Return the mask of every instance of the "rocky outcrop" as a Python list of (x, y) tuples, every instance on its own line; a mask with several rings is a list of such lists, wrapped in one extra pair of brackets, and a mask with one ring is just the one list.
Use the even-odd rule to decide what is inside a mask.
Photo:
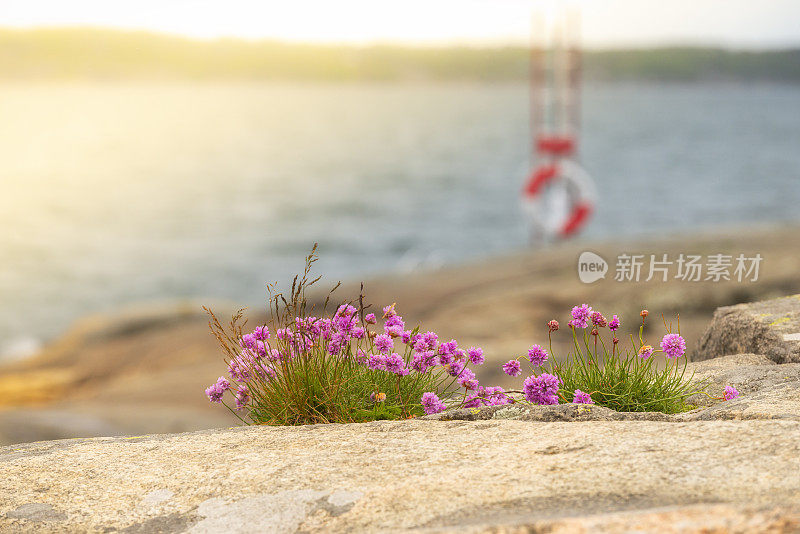
[[(365, 532), (411, 530), (427, 532), (542, 532), (559, 527), (563, 533), (579, 526), (588, 532), (603, 524), (606, 532), (630, 531), (633, 525), (652, 526), (673, 517), (699, 528), (726, 515), (739, 524), (780, 524), (797, 526), (800, 486), (800, 426), (792, 421), (601, 421), (542, 423), (509, 419), (485, 421), (410, 421), (302, 427), (253, 427), (174, 435), (58, 441), (1, 449), (0, 453), (0, 531), (256, 532)], [(705, 505), (725, 505), (716, 510)]]
[[(426, 417), (426, 419), (475, 421), (511, 419), (540, 422), (625, 421), (683, 421), (743, 419), (776, 419), (800, 421), (800, 364), (776, 364), (766, 357), (752, 354), (742, 354), (722, 357), (707, 361), (689, 363), (686, 370), (686, 378), (690, 377), (702, 391), (689, 398), (688, 403), (698, 406), (695, 410), (671, 415), (655, 412), (617, 412), (597, 405), (567, 404), (548, 406), (512, 405), (450, 411)], [(729, 385), (734, 387), (742, 394), (738, 399), (722, 402), (723, 389)]]
[(714, 314), (713, 320), (700, 339), (694, 360), (699, 361), (730, 354), (745, 353), (754, 353), (764, 355), (776, 363), (800, 363), (800, 294), (783, 298), (719, 308)]
[[(690, 370), (711, 392), (700, 397), (707, 405), (685, 414), (625, 414), (591, 405), (526, 406), (517, 405), (458, 411), (418, 420), (296, 427), (243, 427), (181, 434), (51, 441), (0, 448), (0, 531), (19, 532), (374, 532), (378, 531), (535, 533), (600, 532), (798, 532), (800, 524), (800, 364), (776, 364), (764, 356), (745, 354), (690, 364)], [(732, 384), (743, 393), (734, 401), (720, 402), (722, 387)]]
[[(682, 414), (622, 413), (591, 405), (528, 406), (521, 404), (450, 412), (413, 420), (296, 427), (241, 427), (176, 434), (52, 441), (0, 447), (0, 532), (476, 532), (508, 533), (739, 532), (800, 533), (800, 363), (793, 363), (792, 345), (772, 335), (771, 327), (792, 323), (794, 300), (759, 308), (777, 310), (790, 320), (772, 319), (765, 328), (761, 314), (739, 309), (718, 315), (707, 336), (706, 347), (757, 347), (771, 352), (765, 355), (743, 353), (690, 363), (686, 372), (707, 392), (689, 399), (698, 408)], [(742, 395), (731, 401), (720, 400), (726, 385), (734, 385)], [(738, 337), (719, 325), (729, 319), (745, 329)]]

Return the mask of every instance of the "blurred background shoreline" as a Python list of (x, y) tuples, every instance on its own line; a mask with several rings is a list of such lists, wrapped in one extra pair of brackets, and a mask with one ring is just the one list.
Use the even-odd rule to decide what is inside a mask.
[[(469, 45), (323, 44), (295, 43), (276, 40), (251, 40), (231, 38), (199, 39), (154, 32), (115, 30), (91, 27), (0, 29), (0, 80), (86, 80), (95, 81), (146, 80), (335, 81), (528, 81), (530, 48), (522, 45)], [(609, 81), (696, 82), (700, 81), (767, 82), (800, 82), (800, 48), (788, 46), (775, 49), (749, 49), (745, 47), (665, 45), (660, 46), (592, 49), (584, 51), (584, 77), (588, 82)]]

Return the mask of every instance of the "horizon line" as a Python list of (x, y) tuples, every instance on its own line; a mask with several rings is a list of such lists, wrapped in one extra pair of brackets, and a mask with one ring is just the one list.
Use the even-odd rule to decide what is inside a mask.
[[(519, 39), (501, 40), (457, 40), (435, 41), (374, 40), (360, 41), (315, 40), (298, 40), (266, 36), (260, 37), (250, 37), (235, 35), (200, 36), (177, 32), (122, 26), (107, 26), (87, 24), (53, 25), (37, 25), (0, 25), (0, 32), (33, 33), (47, 31), (97, 32), (146, 35), (157, 37), (178, 39), (196, 43), (235, 42), (250, 44), (276, 44), (292, 46), (312, 46), (336, 48), (368, 48), (443, 49), (465, 48), (484, 49), (530, 48), (530, 43)], [(716, 42), (697, 40), (609, 44), (605, 45), (586, 45), (581, 47), (583, 51), (596, 52), (671, 49), (712, 49), (736, 52), (762, 52), (796, 50), (800, 48), (800, 41), (796, 42), (752, 44)]]

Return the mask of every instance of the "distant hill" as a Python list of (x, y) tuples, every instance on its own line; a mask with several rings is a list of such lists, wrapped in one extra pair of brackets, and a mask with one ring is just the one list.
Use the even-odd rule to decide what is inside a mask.
[[(295, 44), (272, 41), (252, 41), (229, 39), (206, 41), (161, 34), (85, 28), (54, 28), (29, 30), (0, 30), (0, 80), (104, 79), (281, 80), (497, 80), (525, 80), (528, 75), (528, 51), (523, 47), (484, 48), (476, 47), (447, 47), (425, 48), (379, 45), (365, 47)], [(735, 51), (712, 48), (671, 47), (650, 49), (589, 51), (584, 54), (585, 76), (591, 80), (651, 80), (660, 81), (743, 80), (800, 82), (800, 49), (760, 51)]]

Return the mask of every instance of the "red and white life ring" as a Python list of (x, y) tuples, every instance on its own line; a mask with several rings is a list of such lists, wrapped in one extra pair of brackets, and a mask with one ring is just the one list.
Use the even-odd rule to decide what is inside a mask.
[(528, 216), (533, 230), (541, 237), (546, 239), (567, 238), (576, 234), (585, 226), (594, 210), (596, 193), (592, 180), (583, 168), (574, 161), (567, 159), (559, 159), (541, 165), (533, 171), (523, 190), (523, 208)]

